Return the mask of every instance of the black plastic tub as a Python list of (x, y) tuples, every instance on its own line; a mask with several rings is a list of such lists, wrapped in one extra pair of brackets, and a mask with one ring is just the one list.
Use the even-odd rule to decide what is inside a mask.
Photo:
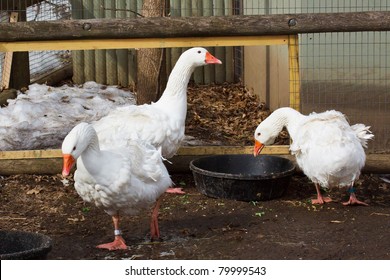
[(51, 238), (45, 235), (38, 233), (29, 232), (21, 231), (8, 231), (0, 230), (0, 260), (42, 260), (47, 258), (47, 254), (50, 252), (52, 244)]
[(215, 198), (223, 198), (247, 201), (257, 201), (274, 199), (282, 196), (290, 183), (291, 177), (295, 170), (294, 163), (285, 158), (276, 156), (262, 155), (255, 157), (252, 155), (216, 155), (199, 158), (191, 161), (190, 165), (194, 178), (197, 189), (203, 194)]

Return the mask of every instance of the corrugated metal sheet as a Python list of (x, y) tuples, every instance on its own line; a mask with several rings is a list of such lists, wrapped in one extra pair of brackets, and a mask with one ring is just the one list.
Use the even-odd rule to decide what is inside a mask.
[[(133, 87), (136, 83), (136, 59), (137, 51), (134, 49), (122, 50), (73, 51), (73, 82), (80, 84), (92, 80), (104, 84), (128, 86)], [(103, 1), (97, 0), (72, 0), (72, 17), (75, 19), (98, 18), (134, 18), (142, 14), (142, 0)], [(221, 0), (209, 1), (193, 1), (171, 0), (168, 6), (167, 15), (172, 17), (201, 16), (216, 16), (231, 15), (233, 12), (232, 1)], [(196, 69), (193, 78), (196, 83), (204, 84), (230, 82), (234, 82), (233, 53), (233, 47), (219, 47), (207, 49), (223, 62), (224, 67), (218, 67), (218, 72), (213, 64), (209, 66)], [(167, 73), (170, 73), (178, 58), (185, 48), (172, 48), (167, 50), (166, 61), (166, 67)]]

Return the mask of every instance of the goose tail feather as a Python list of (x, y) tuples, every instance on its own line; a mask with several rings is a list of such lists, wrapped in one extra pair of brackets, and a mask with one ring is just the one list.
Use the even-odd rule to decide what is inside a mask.
[(366, 126), (363, 124), (356, 124), (350, 127), (352, 127), (352, 128), (355, 132), (361, 144), (364, 148), (367, 148), (367, 141), (372, 139), (374, 138), (374, 134), (370, 131), (370, 126)]

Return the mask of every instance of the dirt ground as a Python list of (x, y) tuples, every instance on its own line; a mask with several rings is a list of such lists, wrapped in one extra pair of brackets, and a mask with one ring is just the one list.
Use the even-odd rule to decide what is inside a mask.
[[(348, 199), (346, 190), (332, 189), (329, 194), (335, 201), (320, 207), (311, 205), (310, 198), (315, 198), (315, 189), (305, 176), (298, 174), (293, 176), (290, 186), (282, 197), (271, 201), (249, 202), (210, 198), (198, 193), (191, 173), (185, 174), (172, 174), (172, 180), (186, 191), (185, 195), (164, 194), (159, 217), (161, 240), (151, 242), (149, 233), (150, 213), (146, 211), (136, 216), (123, 218), (121, 225), (129, 250), (109, 251), (94, 248), (98, 244), (113, 241), (113, 229), (111, 218), (93, 205), (84, 203), (75, 191), (72, 180), (67, 187), (61, 181), (61, 175), (19, 175), (0, 177), (0, 230), (20, 230), (44, 233), (53, 239), (53, 247), (47, 258), (52, 259), (250, 259), (282, 260), (287, 259), (390, 259), (390, 185), (379, 179), (377, 175), (365, 174), (357, 183), (357, 197), (371, 206), (346, 207), (340, 203)], [(195, 145), (205, 143), (215, 145), (253, 145), (253, 132), (259, 122), (268, 116), (269, 112), (262, 103), (258, 102), (252, 93), (240, 85), (225, 85), (189, 88), (186, 134), (193, 137)], [(284, 131), (280, 135), (276, 144), (288, 144), (288, 134)]]
[(108, 251), (94, 248), (97, 244), (112, 241), (113, 233), (111, 218), (93, 205), (84, 203), (74, 190), (72, 180), (67, 187), (61, 181), (61, 176), (18, 175), (0, 178), (0, 229), (40, 232), (49, 235), (53, 241), (53, 246), (48, 259), (248, 259), (268, 259), (273, 260), (294, 259), (390, 259), (390, 185), (379, 179), (377, 175), (364, 174), (359, 181), (357, 194), (360, 199), (370, 204), (367, 208), (363, 206), (349, 207), (343, 206), (340, 202), (347, 199), (346, 190), (332, 189), (329, 194), (335, 201), (320, 207), (311, 205), (308, 200), (316, 195), (314, 187), (303, 175), (295, 174), (287, 191), (281, 198), (269, 201), (257, 202), (245, 202), (230, 200), (209, 198), (199, 193), (194, 184), (192, 174), (176, 174), (171, 176), (176, 184), (184, 188), (186, 195), (164, 194), (159, 219), (162, 240), (151, 242), (149, 232), (150, 212), (144, 212), (137, 216), (123, 218), (121, 225), (128, 245), (128, 250)]

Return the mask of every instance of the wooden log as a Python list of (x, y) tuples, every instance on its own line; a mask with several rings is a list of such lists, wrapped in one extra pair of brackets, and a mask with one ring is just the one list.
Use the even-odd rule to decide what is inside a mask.
[(60, 82), (72, 77), (73, 73), (73, 69), (72, 64), (69, 64), (59, 69), (38, 78), (33, 80), (32, 82), (35, 83), (41, 84), (45, 84), (53, 86), (59, 83)]
[(227, 16), (197, 17), (167, 17), (124, 19), (94, 19), (24, 22), (12, 23), (1, 23), (0, 36), (2, 42), (82, 39), (99, 39), (110, 38), (114, 39), (137, 38), (163, 38), (186, 37), (235, 36), (287, 35), (305, 33), (336, 32), (379, 31), (390, 31), (390, 12), (385, 12), (368, 12), (334, 13), (294, 14)]
[[(29, 174), (60, 174), (62, 167), (61, 151), (56, 149), (54, 150), (38, 150), (16, 151), (0, 151), (0, 175)], [(166, 162), (166, 166), (171, 174), (177, 173), (190, 172), (189, 164), (192, 160), (203, 156), (223, 154), (252, 154), (253, 147), (249, 146), (182, 146), (179, 150), (177, 155), (170, 159), (171, 163)], [(390, 154), (368, 154), (365, 166), (362, 171), (365, 173), (390, 173)], [(289, 155), (288, 146), (269, 146), (264, 148), (261, 154), (266, 154), (277, 155), (291, 160), (295, 163), (294, 156)]]

